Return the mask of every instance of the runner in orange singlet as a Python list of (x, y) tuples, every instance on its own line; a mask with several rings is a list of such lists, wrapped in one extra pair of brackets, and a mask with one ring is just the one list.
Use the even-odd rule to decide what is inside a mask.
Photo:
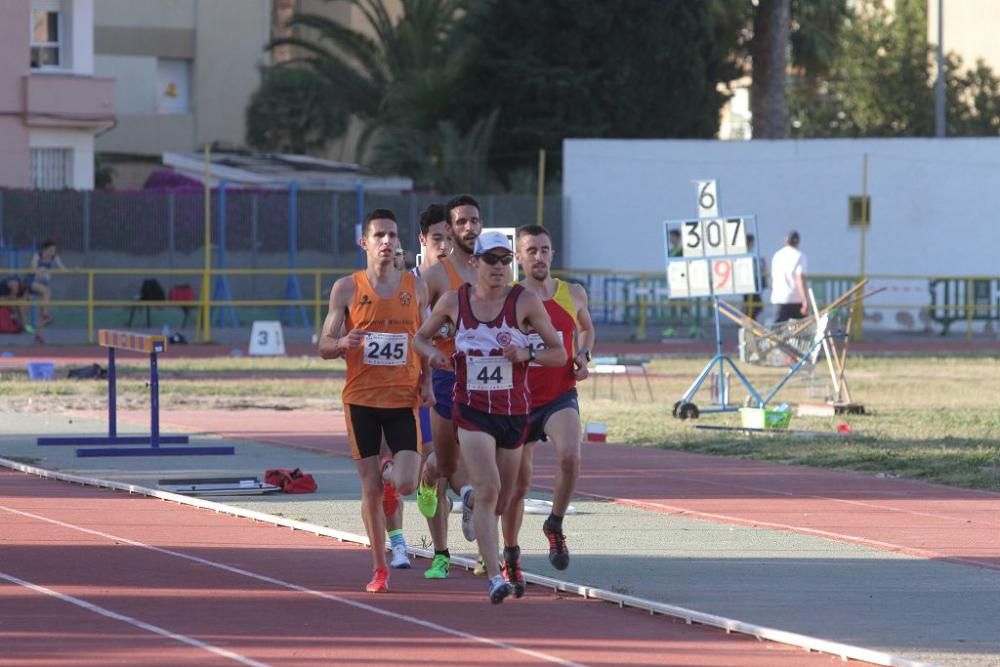
[[(362, 515), (372, 550), (374, 576), (366, 587), (368, 592), (386, 592), (388, 588), (388, 570), (385, 551), (385, 516), (395, 513), (400, 501), (399, 494), (408, 495), (416, 488), (420, 462), (417, 409), (422, 403), (429, 405), (433, 402), (427, 364), (416, 355), (411, 342), (427, 306), (426, 286), (413, 275), (395, 268), (393, 258), (399, 243), (395, 214), (385, 209), (377, 209), (367, 214), (360, 243), (367, 256), (367, 269), (337, 280), (331, 292), (329, 309), (319, 346), (323, 359), (346, 357), (347, 377), (343, 393), (344, 409), (350, 443), (362, 486)], [(394, 455), (378, 461), (383, 436)]]
[[(468, 283), (474, 283), (479, 279), (472, 258), (475, 242), (482, 231), (479, 203), (469, 195), (458, 195), (445, 205), (446, 220), (452, 237), (453, 247), (450, 255), (427, 270), (422, 276), (427, 285), (429, 300), (432, 306), (446, 293)], [(435, 368), (433, 374), (435, 404), (431, 417), (434, 445), (434, 453), (427, 458), (421, 482), (426, 486), (435, 485), (439, 479), (445, 479), (456, 493), (460, 494), (465, 475), (462, 467), (452, 417), (452, 408), (456, 376), (452, 370)], [(455, 350), (454, 328), (445, 328), (435, 334), (435, 344), (445, 357), (450, 359)], [(471, 512), (467, 511), (463, 513), (462, 530), (467, 540), (475, 540)], [(444, 543), (447, 539), (447, 516), (442, 521)], [(439, 502), (438, 513), (446, 511)]]

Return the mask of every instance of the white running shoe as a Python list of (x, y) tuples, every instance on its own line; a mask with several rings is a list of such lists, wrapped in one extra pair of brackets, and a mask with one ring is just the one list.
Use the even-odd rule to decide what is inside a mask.
[(462, 493), (462, 531), (465, 539), (471, 542), (476, 540), (475, 528), (473, 522), (473, 510), (470, 504), (471, 495), (473, 492), (473, 487), (467, 485), (461, 489)]
[(409, 569), (411, 566), (411, 562), (407, 552), (407, 548), (405, 544), (399, 544), (391, 548), (392, 556), (390, 567), (397, 569)]

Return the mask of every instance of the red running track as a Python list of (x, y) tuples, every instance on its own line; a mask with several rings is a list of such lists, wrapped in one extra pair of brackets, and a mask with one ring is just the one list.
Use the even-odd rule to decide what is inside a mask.
[(456, 570), (447, 582), (424, 580), (421, 568), (392, 573), (390, 595), (371, 595), (361, 591), (370, 561), (366, 549), (322, 537), (141, 496), (48, 480), (0, 469), (0, 640), (4, 645), (0, 665), (344, 665), (506, 665), (561, 664), (616, 665), (833, 665), (841, 660), (724, 632), (529, 586), (527, 597), (495, 606), (488, 604), (482, 579)]
[[(938, 559), (1000, 570), (1000, 494), (897, 479), (882, 479), (871, 475), (747, 461), (658, 449), (589, 443), (584, 445), (582, 472), (575, 492), (668, 513), (676, 513), (719, 522), (735, 523), (812, 535), (925, 558)], [(217, 433), (223, 436), (295, 447), (336, 455), (349, 456), (342, 412), (295, 411), (294, 417), (276, 419), (271, 411), (173, 411), (163, 416), (163, 422), (177, 428)], [(534, 483), (537, 488), (552, 488), (557, 463), (550, 447), (541, 446), (536, 453)], [(141, 424), (149, 416), (139, 411), (126, 417)]]

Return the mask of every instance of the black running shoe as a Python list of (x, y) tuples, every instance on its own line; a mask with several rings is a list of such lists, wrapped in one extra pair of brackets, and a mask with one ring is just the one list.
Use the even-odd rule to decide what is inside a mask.
[(552, 530), (546, 521), (543, 525), (543, 532), (549, 543), (549, 560), (551, 565), (558, 570), (563, 570), (567, 569), (570, 560), (570, 556), (565, 537), (561, 530), (559, 531)]
[(524, 577), (520, 564), (520, 559), (519, 554), (515, 557), (506, 557), (503, 566), (503, 572), (506, 580), (513, 588), (513, 593), (515, 598), (520, 598), (524, 595), (526, 583)]

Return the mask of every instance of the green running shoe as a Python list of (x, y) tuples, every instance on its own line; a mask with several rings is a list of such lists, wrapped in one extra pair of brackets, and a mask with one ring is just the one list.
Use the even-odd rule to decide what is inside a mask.
[(436, 554), (433, 559), (431, 565), (424, 573), (424, 577), (430, 579), (444, 579), (448, 577), (450, 566), (450, 558), (442, 554)]
[(477, 561), (477, 563), (473, 571), (473, 575), (478, 576), (486, 576), (487, 572), (485, 565), (484, 559), (480, 556)]
[(422, 484), (418, 486), (416, 502), (418, 508), (422, 515), (429, 519), (434, 517), (437, 511), (438, 497), (436, 486), (425, 486)]

